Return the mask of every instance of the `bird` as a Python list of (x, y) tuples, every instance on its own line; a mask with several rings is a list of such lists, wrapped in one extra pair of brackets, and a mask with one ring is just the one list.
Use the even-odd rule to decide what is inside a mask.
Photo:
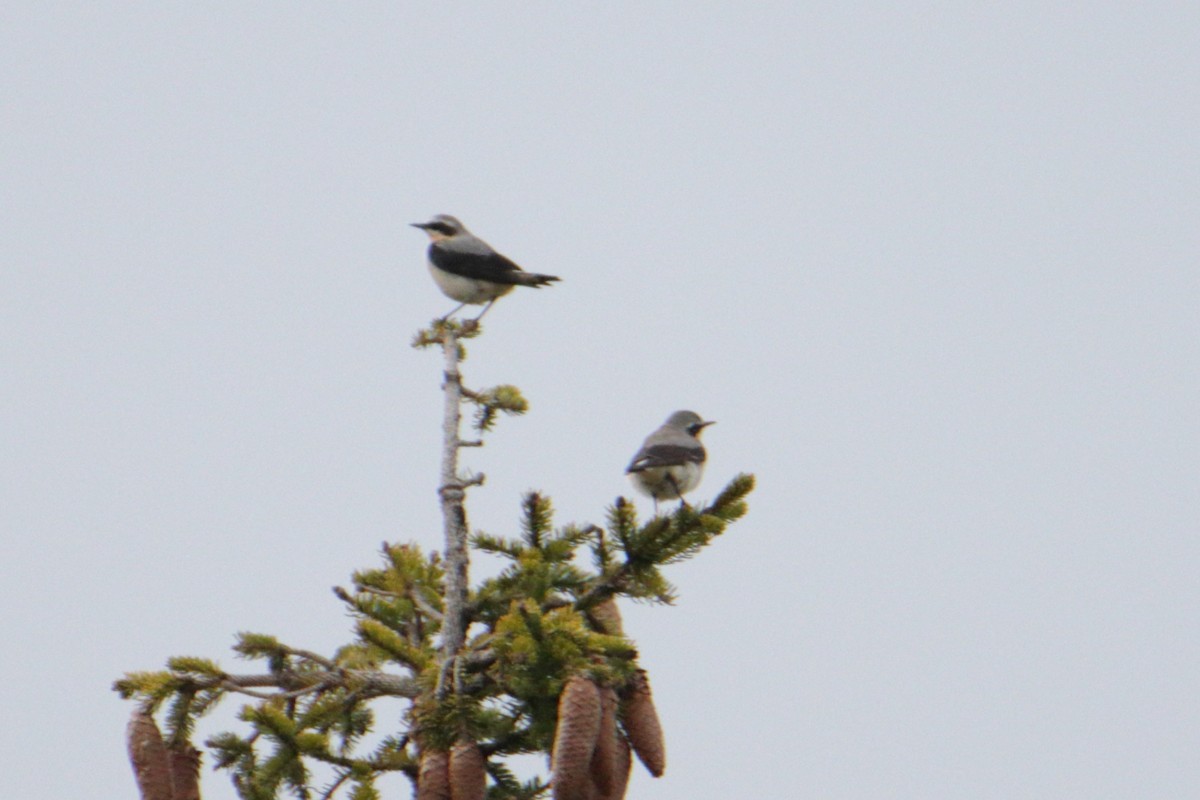
[(699, 439), (700, 432), (715, 421), (706, 421), (693, 411), (679, 410), (670, 415), (662, 426), (649, 435), (626, 469), (635, 487), (653, 498), (656, 513), (659, 500), (679, 499), (684, 506), (683, 495), (697, 487), (701, 480), (706, 459), (706, 452)]
[(439, 213), (427, 222), (410, 224), (427, 232), (431, 242), (428, 251), (428, 267), (442, 293), (461, 304), (440, 319), (446, 320), (466, 305), (487, 305), (474, 321), (478, 322), (498, 298), (509, 293), (518, 285), (538, 288), (560, 280), (557, 276), (527, 272), (472, 233), (456, 217)]

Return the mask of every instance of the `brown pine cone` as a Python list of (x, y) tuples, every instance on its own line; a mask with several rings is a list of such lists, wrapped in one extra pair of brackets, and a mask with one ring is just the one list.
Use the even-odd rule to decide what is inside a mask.
[(645, 670), (638, 670), (622, 692), (621, 720), (630, 744), (640, 760), (653, 776), (660, 777), (665, 770), (665, 746), (662, 729), (655, 710), (647, 675)]
[(593, 782), (599, 792), (605, 794), (611, 792), (613, 787), (618, 731), (617, 732), (616, 716), (618, 701), (615, 690), (609, 687), (602, 687), (600, 691), (601, 710), (600, 723), (590, 769)]
[(173, 787), (173, 800), (201, 800), (199, 784), (199, 777), (201, 762), (201, 753), (187, 741), (168, 749), (168, 755)]
[(597, 784), (592, 796), (592, 800), (624, 800), (629, 777), (632, 757), (629, 744), (623, 735), (618, 732), (615, 738), (614, 759), (611, 786), (607, 792), (602, 791)]
[(449, 776), (451, 800), (484, 800), (486, 792), (486, 762), (478, 743), (464, 739), (456, 743), (451, 749), (449, 759)]
[(416, 800), (451, 800), (451, 791), (448, 767), (449, 763), (449, 755), (446, 751), (434, 750), (422, 750), (420, 754)]
[(557, 727), (552, 755), (551, 776), (553, 800), (590, 800), (592, 789), (590, 767), (600, 726), (601, 710), (600, 693), (595, 683), (587, 677), (576, 675), (568, 680), (559, 699)]
[(127, 744), (129, 756), (141, 794), (142, 800), (174, 800), (168, 750), (152, 715), (140, 707), (132, 715), (127, 728)]

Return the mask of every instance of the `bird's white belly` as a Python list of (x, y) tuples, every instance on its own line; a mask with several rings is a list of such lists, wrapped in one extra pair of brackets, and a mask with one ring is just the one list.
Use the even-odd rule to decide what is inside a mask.
[(443, 293), (454, 300), (469, 304), (482, 304), (504, 295), (511, 291), (515, 286), (464, 277), (444, 271), (429, 263), (428, 267), (433, 278)]
[(689, 463), (667, 467), (656, 467), (632, 473), (631, 478), (637, 488), (658, 500), (680, 499), (681, 495), (697, 487), (701, 480), (703, 472), (703, 464)]

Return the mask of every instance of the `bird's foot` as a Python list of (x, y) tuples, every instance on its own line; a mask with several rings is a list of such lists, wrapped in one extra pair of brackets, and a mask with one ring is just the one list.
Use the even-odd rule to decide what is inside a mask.
[(461, 303), (445, 315), (435, 321), (439, 324), (444, 325), (448, 323), (454, 315), (464, 307), (467, 303)]
[(476, 317), (463, 324), (469, 325), (474, 327), (478, 325), (481, 319), (488, 313), (495, 301), (495, 297), (484, 306), (484, 307), (480, 314)]

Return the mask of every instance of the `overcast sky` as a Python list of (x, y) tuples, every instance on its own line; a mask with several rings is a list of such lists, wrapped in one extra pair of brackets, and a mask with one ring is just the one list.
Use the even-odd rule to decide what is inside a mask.
[[(492, 533), (512, 533), (520, 492), (536, 486), (554, 497), (561, 521), (601, 521), (605, 505), (629, 489), (622, 470), (643, 436), (679, 407), (713, 418), (702, 500), (740, 470), (758, 474), (750, 515), (698, 559), (668, 572), (682, 594), (677, 607), (628, 607), (625, 617), (653, 680), (670, 752), (664, 779), (637, 770), (631, 798), (1182, 798), (1200, 783), (1200, 319), (1200, 7), (1193, 2), (1123, 3), (38, 3), (16, 0), (0, 13), (0, 504), (5, 794), (12, 798), (135, 797), (122, 737), (130, 707), (107, 688), (125, 670), (158, 668), (170, 654), (206, 655), (244, 671), (228, 652), (236, 630), (270, 632), (297, 646), (332, 651), (351, 628), (329, 588), (376, 560), (383, 539), (438, 548), (439, 356), (408, 348), (413, 331), (451, 308), (424, 268), (425, 236), (405, 224), (450, 212), (527, 269), (562, 276), (562, 283), (500, 300), (464, 368), (469, 385), (518, 384), (533, 406), (466, 457), (489, 481), (470, 496), (471, 523)], [(234, 798), (226, 775), (205, 772), (205, 800)], [(231, 725), (225, 716), (201, 726), (201, 738)]]

